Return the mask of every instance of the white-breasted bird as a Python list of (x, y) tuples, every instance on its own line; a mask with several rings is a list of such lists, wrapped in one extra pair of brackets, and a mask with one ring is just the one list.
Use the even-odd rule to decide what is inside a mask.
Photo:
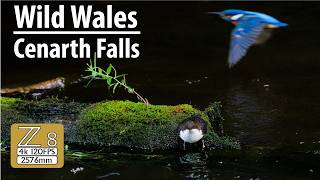
[(207, 132), (207, 123), (202, 119), (200, 115), (195, 115), (191, 117), (184, 120), (179, 126), (177, 130), (179, 134), (179, 136), (183, 141), (183, 145), (185, 151), (185, 143), (195, 143), (202, 139), (202, 148), (204, 148), (204, 142), (203, 137)]

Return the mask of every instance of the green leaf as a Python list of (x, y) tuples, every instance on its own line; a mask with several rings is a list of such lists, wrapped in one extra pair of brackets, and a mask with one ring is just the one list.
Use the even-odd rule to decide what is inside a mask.
[(110, 64), (107, 69), (106, 72), (107, 76), (108, 75), (110, 74), (112, 69), (112, 65)]
[(93, 78), (97, 76), (97, 72), (96, 71), (92, 71), (92, 74), (91, 75)]
[(112, 80), (112, 79), (113, 78), (109, 77), (107, 79), (107, 83), (110, 87)]
[(100, 68), (98, 68), (98, 71), (101, 75), (102, 73), (102, 69)]

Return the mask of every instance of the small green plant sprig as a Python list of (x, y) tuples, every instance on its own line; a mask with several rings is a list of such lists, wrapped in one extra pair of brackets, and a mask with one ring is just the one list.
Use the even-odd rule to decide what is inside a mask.
[(91, 82), (93, 80), (104, 80), (106, 81), (109, 88), (112, 88), (112, 93), (116, 93), (115, 92), (118, 87), (123, 87), (128, 93), (136, 95), (138, 100), (143, 102), (144, 104), (149, 105), (149, 104), (148, 100), (135, 91), (135, 89), (126, 84), (126, 75), (128, 74), (122, 74), (118, 75), (116, 69), (110, 63), (106, 70), (96, 66), (96, 56), (94, 56), (93, 64), (91, 60), (90, 59), (90, 64), (87, 64), (88, 68), (85, 70), (92, 73), (88, 76), (90, 80), (87, 85), (88, 86)]

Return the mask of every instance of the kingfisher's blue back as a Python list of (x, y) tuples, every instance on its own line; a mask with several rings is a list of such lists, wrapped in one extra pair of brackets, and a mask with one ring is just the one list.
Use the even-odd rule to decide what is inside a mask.
[(263, 33), (267, 29), (271, 29), (280, 27), (287, 26), (287, 23), (283, 23), (276, 19), (271, 16), (262, 13), (235, 9), (229, 9), (221, 12), (212, 12), (215, 14), (219, 14), (223, 19), (236, 25), (231, 34), (231, 40), (229, 54), (228, 62), (230, 67), (234, 66), (247, 52), (248, 48), (255, 44), (259, 38)]
[[(240, 14), (244, 14), (244, 17), (253, 16), (254, 16), (261, 19), (261, 21), (266, 23), (275, 25), (279, 27), (286, 26), (288, 25), (285, 23), (283, 23), (273, 17), (263, 13), (251, 11), (238, 10), (234, 9), (230, 9), (228, 10), (223, 11), (226, 13), (228, 12), (231, 13), (235, 15)], [(242, 20), (240, 19), (239, 19), (240, 21)], [(245, 17), (244, 19), (246, 19)]]

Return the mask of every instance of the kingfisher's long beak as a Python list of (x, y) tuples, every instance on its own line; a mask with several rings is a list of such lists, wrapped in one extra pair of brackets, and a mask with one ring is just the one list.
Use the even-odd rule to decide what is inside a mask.
[(208, 12), (208, 14), (216, 14), (222, 16), (224, 14), (221, 12)]

